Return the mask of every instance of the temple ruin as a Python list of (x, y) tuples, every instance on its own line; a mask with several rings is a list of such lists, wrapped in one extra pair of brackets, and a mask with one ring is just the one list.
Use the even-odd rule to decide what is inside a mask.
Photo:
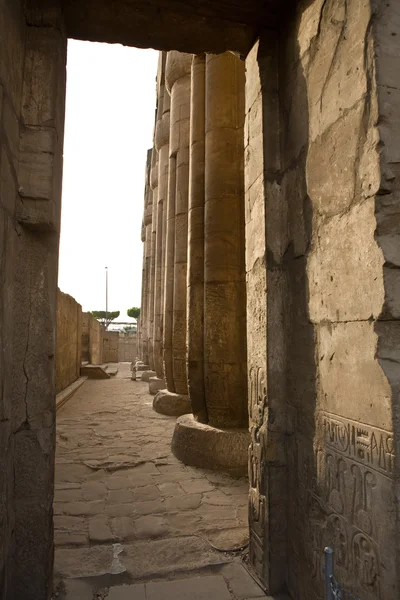
[(160, 49), (154, 146), (147, 156), (143, 229), (143, 294), (139, 341), (140, 357), (154, 372), (160, 390), (155, 398), (155, 409), (174, 406), (178, 417), (172, 444), (179, 459), (229, 471), (249, 467), (250, 564), (271, 595), (287, 591), (293, 600), (323, 600), (323, 547), (334, 547), (337, 579), (359, 600), (394, 600), (400, 596), (399, 464), (400, 318), (400, 182), (400, 7), (394, 0), (323, 0), (223, 2), (140, 0), (4, 0), (0, 7), (0, 201), (2, 300), (1, 304), (0, 505), (0, 597), (9, 600), (49, 600), (52, 588), (56, 368), (55, 358), (58, 245), (60, 222), (67, 38), (73, 38)]

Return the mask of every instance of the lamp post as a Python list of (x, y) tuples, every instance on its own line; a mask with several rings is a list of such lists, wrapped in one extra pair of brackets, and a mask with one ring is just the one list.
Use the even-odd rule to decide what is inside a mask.
[(106, 275), (106, 313), (105, 326), (106, 331), (108, 327), (107, 318), (108, 320), (108, 267), (105, 267)]

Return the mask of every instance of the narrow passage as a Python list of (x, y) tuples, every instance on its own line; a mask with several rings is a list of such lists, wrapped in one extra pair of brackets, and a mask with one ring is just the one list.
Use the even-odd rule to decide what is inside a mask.
[(185, 466), (172, 455), (170, 448), (175, 419), (157, 414), (152, 409), (152, 397), (148, 393), (148, 384), (132, 380), (129, 364), (120, 362), (117, 375), (107, 380), (88, 380), (57, 414), (57, 440), (54, 513), (55, 535), (55, 597), (73, 600), (99, 598), (122, 599), (203, 598), (225, 600), (265, 597), (263, 593), (240, 563), (241, 552), (219, 552), (215, 548), (236, 548), (246, 544), (248, 536), (247, 517), (248, 480)]

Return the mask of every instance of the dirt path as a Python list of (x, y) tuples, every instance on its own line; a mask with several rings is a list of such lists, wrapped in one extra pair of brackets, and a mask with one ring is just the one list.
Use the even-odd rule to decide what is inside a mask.
[[(107, 597), (109, 587), (167, 578), (187, 577), (188, 573), (213, 573), (212, 577), (222, 577), (221, 568), (225, 574), (242, 567), (238, 564), (226, 564), (237, 559), (238, 554), (221, 552), (213, 548), (234, 548), (247, 542), (247, 481), (182, 465), (171, 453), (170, 445), (175, 419), (159, 415), (152, 410), (152, 398), (148, 393), (148, 384), (131, 381), (129, 365), (123, 362), (116, 377), (107, 380), (87, 381), (57, 414), (56, 484), (54, 510), (56, 556), (54, 572), (70, 586), (79, 584), (90, 590), (87, 596), (74, 594), (71, 598)], [(248, 578), (247, 596), (234, 594), (227, 598), (261, 597), (262, 591)], [(223, 575), (224, 585), (228, 583), (228, 575)], [(205, 597), (210, 598), (209, 589)]]

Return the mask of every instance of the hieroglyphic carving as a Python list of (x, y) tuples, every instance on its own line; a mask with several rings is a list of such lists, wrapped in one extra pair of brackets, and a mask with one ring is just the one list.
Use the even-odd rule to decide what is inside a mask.
[(323, 532), (323, 543), (334, 547), (335, 552), (337, 572), (343, 583), (367, 600), (377, 600), (381, 599), (380, 564), (378, 549), (379, 535), (377, 513), (379, 509), (379, 499), (375, 492), (383, 493), (383, 489), (390, 489), (390, 479), (394, 466), (394, 441), (391, 432), (349, 420), (342, 417), (323, 412), (318, 420), (319, 428), (316, 447), (316, 466), (317, 472), (316, 485), (309, 489), (309, 494), (323, 504), (324, 518), (313, 524)]
[(324, 440), (327, 446), (348, 457), (386, 475), (392, 475), (394, 467), (394, 440), (393, 435), (389, 432), (342, 418), (325, 412), (321, 413), (322, 424), (324, 432)]
[(264, 415), (267, 403), (266, 392), (266, 381), (265, 370), (260, 367), (251, 367), (249, 371), (249, 412), (251, 423), (256, 427), (260, 427), (264, 421)]
[(391, 546), (382, 533), (390, 528), (391, 516), (382, 507), (382, 496), (386, 507), (393, 492), (392, 475), (395, 457), (393, 436), (391, 432), (323, 412), (316, 419), (316, 429), (312, 437), (305, 435), (300, 426), (294, 436), (289, 436), (287, 442), (288, 469), (290, 473), (289, 484), (289, 497), (295, 498), (295, 502), (289, 502), (288, 513), (290, 535), (288, 539), (289, 557), (289, 569), (293, 590), (301, 590), (303, 596), (320, 600), (323, 596), (323, 547), (330, 544), (335, 550), (335, 569), (339, 581), (356, 596), (366, 600), (391, 599), (391, 591), (386, 588), (382, 579), (384, 569), (390, 568), (388, 561)]
[(249, 506), (250, 544), (250, 561), (258, 575), (263, 578), (263, 566), (265, 550), (264, 543), (264, 537), (266, 530), (266, 505), (264, 476), (265, 472), (263, 457), (263, 430), (265, 426), (267, 404), (265, 368), (252, 366), (249, 371), (249, 409), (251, 440), (249, 451), (249, 471), (250, 483)]
[(181, 389), (180, 386), (183, 386), (184, 389), (186, 385), (186, 362), (177, 358), (173, 358), (173, 370), (175, 386), (177, 389)]

